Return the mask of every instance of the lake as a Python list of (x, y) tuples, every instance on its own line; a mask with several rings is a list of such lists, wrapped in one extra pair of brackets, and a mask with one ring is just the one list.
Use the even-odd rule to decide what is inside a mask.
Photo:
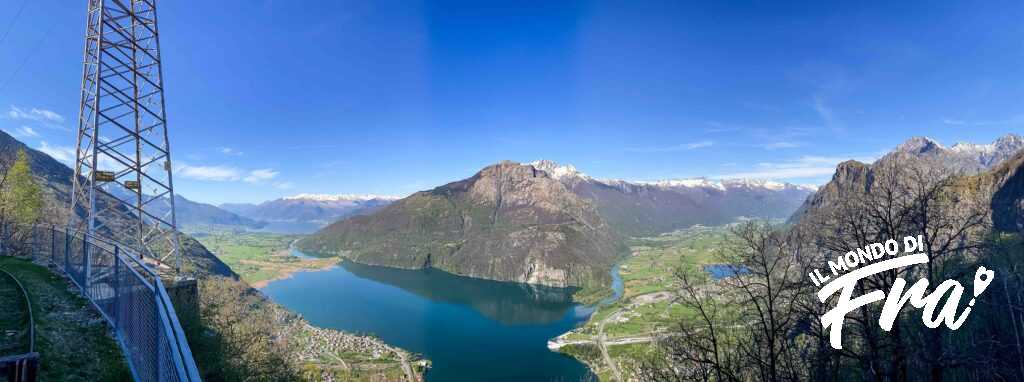
[(315, 325), (356, 333), (372, 334), (390, 344), (421, 354), (432, 361), (432, 368), (427, 375), (427, 381), (581, 381), (592, 376), (586, 366), (571, 357), (549, 351), (546, 346), (548, 340), (570, 330), (587, 318), (592, 309), (574, 304), (571, 299), (572, 290), (469, 278), (431, 269), (407, 270), (365, 265), (344, 261), (336, 267), (324, 271), (295, 273), (291, 278), (274, 282), (261, 290), (275, 301), (300, 314)]

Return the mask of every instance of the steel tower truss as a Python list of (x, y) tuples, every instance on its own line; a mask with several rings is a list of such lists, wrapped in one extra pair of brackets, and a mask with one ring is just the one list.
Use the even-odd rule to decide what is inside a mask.
[(170, 147), (167, 132), (156, 8), (156, 0), (89, 0), (75, 169), (70, 226), (106, 237), (136, 249), (141, 256), (154, 260), (165, 269), (171, 264), (179, 272), (181, 264), (180, 246), (176, 228)]

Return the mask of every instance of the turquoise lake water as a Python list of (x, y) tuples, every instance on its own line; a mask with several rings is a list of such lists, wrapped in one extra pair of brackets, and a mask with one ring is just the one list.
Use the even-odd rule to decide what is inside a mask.
[[(275, 301), (299, 313), (315, 325), (351, 332), (375, 335), (388, 343), (423, 355), (434, 363), (427, 375), (427, 381), (586, 381), (593, 376), (585, 365), (568, 356), (549, 351), (546, 346), (548, 340), (570, 330), (587, 319), (593, 308), (579, 306), (571, 301), (572, 290), (467, 278), (432, 269), (406, 270), (358, 264), (346, 261), (329, 270), (294, 274), (292, 278), (271, 283), (262, 290)], [(617, 293), (621, 294), (621, 280), (614, 271)]]

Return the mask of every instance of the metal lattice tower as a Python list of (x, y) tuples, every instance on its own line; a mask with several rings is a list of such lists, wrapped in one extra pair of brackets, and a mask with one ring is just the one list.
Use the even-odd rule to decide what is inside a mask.
[(170, 149), (167, 132), (156, 8), (156, 0), (88, 0), (88, 19), (85, 40), (83, 75), (70, 227), (111, 239), (136, 249), (140, 255), (162, 264), (173, 261), (175, 272), (181, 268), (180, 248), (176, 227)]

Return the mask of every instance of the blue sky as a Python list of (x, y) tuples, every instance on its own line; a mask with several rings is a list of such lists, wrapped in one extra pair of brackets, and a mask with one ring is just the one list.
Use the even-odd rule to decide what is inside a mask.
[[(179, 194), (204, 202), (258, 201), (301, 192), (405, 194), (469, 176), (485, 165), (504, 159), (527, 161), (543, 158), (573, 164), (594, 177), (640, 180), (691, 177), (764, 177), (800, 183), (826, 182), (836, 162), (847, 159), (871, 159), (911, 136), (927, 135), (949, 144), (959, 141), (988, 142), (1007, 133), (1024, 131), (1024, 4), (1018, 1), (946, 4), (942, 2), (716, 2), (386, 1), (220, 1), (210, 2), (162, 1), (159, 9), (169, 125)], [(80, 82), (86, 2), (0, 0), (0, 128), (60, 158), (72, 150)]]

